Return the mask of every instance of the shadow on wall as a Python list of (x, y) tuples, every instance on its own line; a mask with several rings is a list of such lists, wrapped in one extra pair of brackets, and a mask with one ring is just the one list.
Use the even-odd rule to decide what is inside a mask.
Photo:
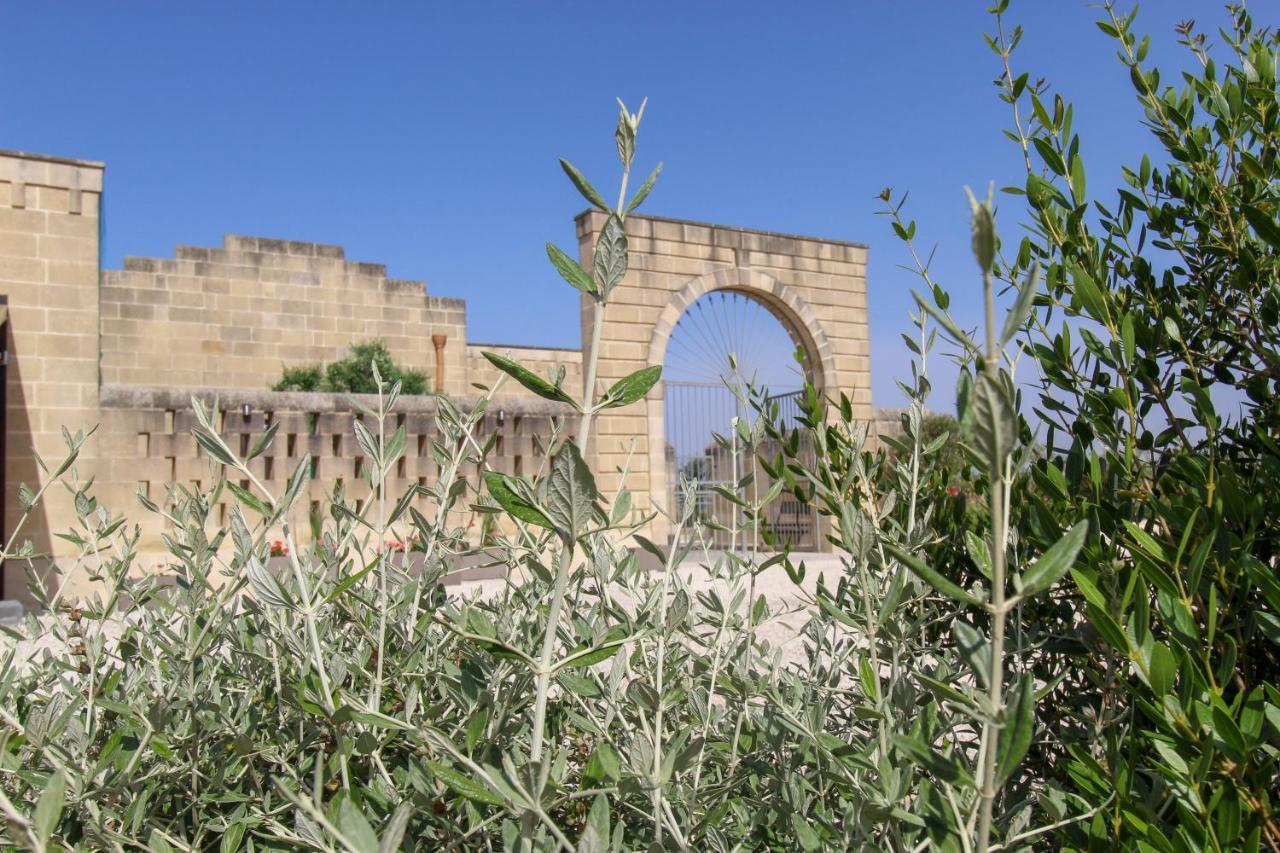
[[(6, 543), (11, 539), (22, 517), (19, 489), (24, 482), (33, 489), (41, 480), (41, 472), (34, 453), (34, 434), (30, 417), (31, 408), (25, 396), (22, 378), (22, 360), (18, 355), (13, 332), (13, 322), (5, 323), (7, 332), (5, 346), (9, 354), (9, 361), (5, 371), (6, 386), (4, 451), (6, 455), (4, 494), (4, 536)], [(29, 515), (14, 541), (14, 551), (19, 550), (22, 542), (30, 541), (35, 559), (11, 558), (4, 563), (4, 598), (20, 601), (27, 609), (36, 604), (28, 589), (27, 574), (30, 569), (48, 575), (51, 564), (52, 542), (47, 504), (43, 503)], [(51, 500), (71, 502), (66, 493), (55, 486), (47, 493)]]

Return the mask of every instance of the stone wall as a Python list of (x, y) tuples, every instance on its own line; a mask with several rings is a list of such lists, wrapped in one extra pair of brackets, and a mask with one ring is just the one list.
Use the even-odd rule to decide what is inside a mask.
[[(4, 531), (7, 540), (22, 514), (17, 490), (24, 481), (34, 490), (46, 479), (37, 462), (37, 455), (56, 465), (66, 451), (60, 430), (91, 427), (97, 420), (98, 353), (99, 209), (104, 165), (33, 154), (0, 152), (0, 291), (9, 297), (8, 365), (6, 371)], [(71, 512), (71, 499), (63, 489), (50, 489), (47, 502), (27, 520), (19, 538), (30, 539), (37, 553), (67, 553), (71, 546), (53, 537)], [(21, 568), (12, 561), (6, 567), (6, 592), (21, 592)], [(97, 447), (91, 442), (84, 450), (80, 468), (92, 470)]]
[(446, 334), (444, 376), (447, 393), (465, 393), (468, 387), (464, 301), (429, 296), (424, 282), (388, 279), (384, 265), (348, 261), (341, 246), (229, 235), (221, 248), (177, 247), (174, 259), (126, 258), (123, 270), (104, 271), (101, 293), (102, 331), (102, 375), (103, 383), (227, 387), (266, 390), (280, 379), (283, 367), (325, 363), (344, 358), (353, 342), (382, 338), (398, 364), (434, 375), (437, 371), (432, 335)]

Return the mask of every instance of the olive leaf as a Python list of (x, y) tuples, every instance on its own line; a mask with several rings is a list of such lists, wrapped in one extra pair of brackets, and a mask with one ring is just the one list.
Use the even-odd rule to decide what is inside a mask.
[(613, 384), (606, 392), (600, 404), (601, 408), (615, 408), (631, 404), (643, 398), (656, 384), (660, 379), (663, 369), (661, 365), (653, 365), (634, 372)]
[(579, 263), (549, 241), (546, 245), (546, 250), (549, 258), (560, 274), (569, 284), (581, 291), (592, 294), (596, 294), (598, 290), (595, 282)]
[(487, 351), (482, 354), (486, 359), (496, 367), (516, 379), (522, 386), (543, 398), (576, 406), (576, 401), (560, 387), (554, 385), (511, 359)]
[(610, 208), (598, 191), (594, 188), (581, 172), (563, 158), (559, 161), (562, 168), (578, 190), (588, 202), (601, 210), (608, 211)]
[(607, 296), (626, 274), (628, 267), (628, 240), (624, 229), (617, 216), (611, 215), (605, 225), (595, 247), (594, 274), (602, 293)]
[(579, 537), (594, 516), (594, 506), (598, 496), (594, 476), (584, 461), (574, 441), (567, 440), (561, 446), (553, 460), (547, 487), (547, 516), (564, 541), (571, 542)]
[(545, 512), (530, 500), (520, 496), (517, 492), (515, 482), (506, 476), (496, 472), (489, 472), (484, 478), (489, 495), (509, 514), (527, 523), (549, 529), (556, 528)]
[(985, 460), (1004, 460), (1013, 449), (1016, 441), (1017, 417), (1005, 382), (992, 378), (986, 371), (977, 376), (972, 400), (973, 416), (973, 435), (977, 448)]

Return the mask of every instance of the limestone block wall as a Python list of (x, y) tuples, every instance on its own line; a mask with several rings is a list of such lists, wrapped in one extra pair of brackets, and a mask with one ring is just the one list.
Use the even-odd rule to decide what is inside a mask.
[[(604, 319), (599, 377), (602, 388), (645, 365), (662, 363), (671, 330), (685, 309), (700, 296), (718, 288), (745, 293), (768, 307), (809, 354), (810, 379), (827, 393), (845, 392), (853, 400), (857, 417), (872, 419), (866, 276), (867, 249), (865, 245), (655, 217), (631, 216), (627, 221), (631, 265), (622, 283), (613, 292)], [(663, 390), (661, 382), (639, 405), (601, 413), (592, 446), (602, 487), (610, 491), (623, 484), (619, 469), (630, 459), (625, 484), (642, 510), (665, 500), (668, 478), (664, 426)], [(593, 247), (607, 219), (603, 213), (590, 210), (576, 218), (580, 255), (585, 268), (591, 269)], [(590, 333), (590, 297), (582, 298), (582, 332), (584, 342)], [(660, 541), (668, 531), (664, 520), (657, 520), (651, 533)]]
[(280, 379), (282, 367), (326, 363), (345, 357), (352, 343), (382, 338), (399, 364), (434, 375), (437, 369), (432, 335), (445, 334), (445, 391), (462, 394), (468, 389), (464, 301), (428, 296), (424, 282), (388, 279), (384, 265), (348, 261), (341, 246), (228, 235), (221, 248), (177, 247), (174, 259), (126, 258), (123, 270), (105, 270), (101, 289), (102, 381), (108, 384), (203, 386), (264, 390)]
[[(61, 427), (90, 427), (97, 421), (98, 351), (97, 347), (100, 208), (104, 164), (16, 152), (0, 152), (0, 291), (9, 297), (9, 324), (7, 385), (4, 530), (11, 535), (21, 514), (17, 493), (20, 482), (36, 490), (46, 477), (35, 460), (38, 455), (56, 464), (64, 452)], [(52, 536), (71, 509), (71, 499), (63, 489), (50, 489), (49, 502), (28, 519), (20, 537), (30, 540), (38, 553), (68, 553), (72, 546)], [(6, 588), (11, 595), (22, 588), (22, 567), (10, 560)], [(91, 471), (98, 448), (91, 442), (84, 451), (80, 469)]]

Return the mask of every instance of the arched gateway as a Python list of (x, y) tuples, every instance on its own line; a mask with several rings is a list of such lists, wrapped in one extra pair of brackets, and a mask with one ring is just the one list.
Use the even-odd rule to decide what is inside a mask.
[[(611, 295), (602, 330), (599, 377), (604, 386), (648, 364), (663, 364), (670, 339), (682, 316), (701, 297), (720, 291), (744, 295), (768, 309), (804, 351), (806, 377), (826, 393), (844, 392), (854, 401), (856, 417), (872, 419), (864, 245), (653, 217), (632, 216), (626, 223), (631, 253), (629, 273)], [(629, 408), (601, 412), (592, 447), (601, 486), (609, 491), (619, 486), (623, 475), (637, 507), (666, 506), (672, 491), (672, 467), (668, 462), (666, 387), (660, 382), (644, 401)], [(591, 211), (577, 217), (582, 262), (590, 269), (591, 251), (606, 220), (602, 213)], [(671, 533), (661, 517), (650, 533), (661, 542)], [(583, 341), (590, 333), (589, 302), (583, 297)]]

